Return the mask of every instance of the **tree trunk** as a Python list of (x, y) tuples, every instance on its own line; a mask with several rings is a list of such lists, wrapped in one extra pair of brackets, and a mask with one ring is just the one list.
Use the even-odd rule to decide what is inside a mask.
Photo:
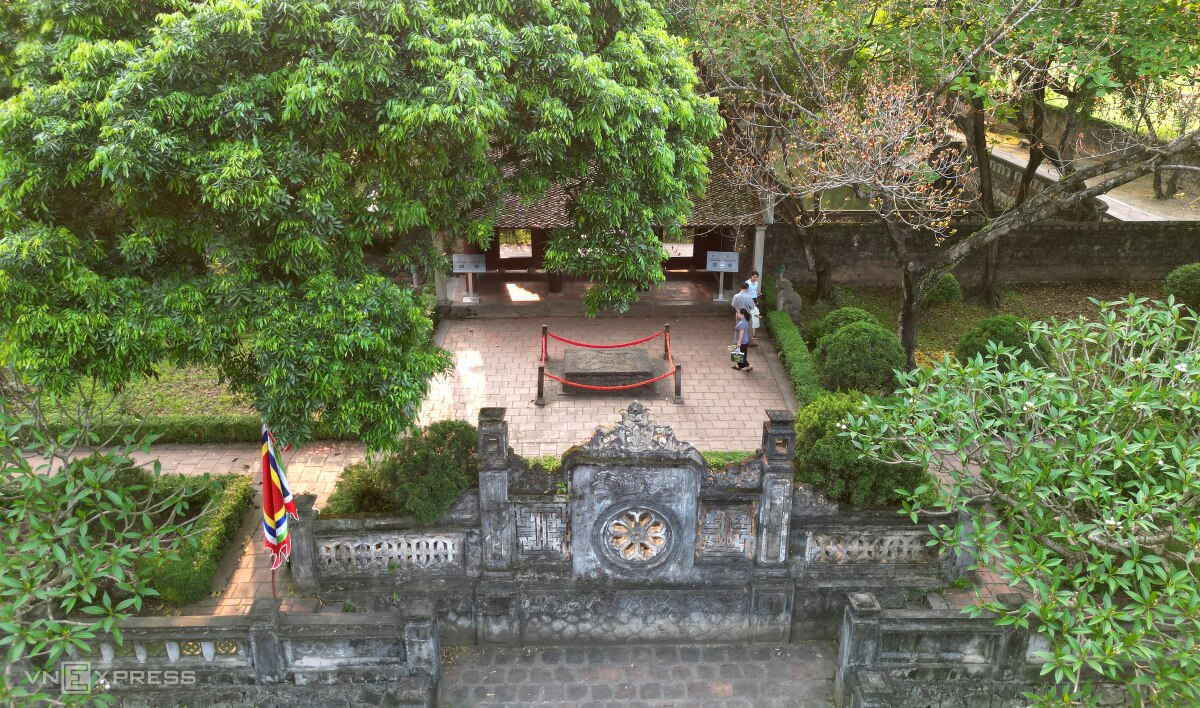
[(805, 214), (793, 199), (787, 198), (780, 202), (788, 220), (795, 229), (807, 264), (814, 275), (816, 283), (816, 301), (829, 300), (833, 297), (832, 278), (832, 270), (828, 260), (821, 251), (819, 238), (807, 229)]
[(1153, 187), (1155, 200), (1165, 200), (1171, 197), (1165, 192), (1164, 187), (1161, 168), (1153, 171)]
[(909, 268), (903, 268), (903, 277), (904, 300), (899, 317), (899, 335), (906, 357), (906, 367), (910, 371), (916, 368), (915, 353), (917, 346), (917, 328), (920, 302), (917, 278)]
[(909, 257), (907, 246), (908, 229), (889, 218), (895, 205), (890, 205), (883, 215), (885, 219), (885, 232), (897, 262), (901, 269), (904, 298), (898, 321), (898, 335), (905, 352), (907, 370), (916, 369), (915, 354), (917, 343), (917, 326), (920, 302), (919, 281)]
[(999, 241), (992, 241), (987, 247), (983, 272), (981, 281), (978, 291), (979, 298), (989, 309), (996, 310), (1001, 306), (998, 291), (998, 271)]
[[(967, 125), (960, 125), (964, 130), (977, 170), (980, 188), (979, 200), (980, 208), (988, 219), (994, 218), (998, 212), (995, 204), (994, 187), (990, 155), (987, 144), (985, 117), (983, 99), (977, 96), (970, 101), (971, 110), (968, 121), (962, 121)], [(991, 309), (999, 308), (998, 279), (997, 275), (999, 246), (998, 242), (993, 242), (987, 250), (982, 278), (975, 295)]]

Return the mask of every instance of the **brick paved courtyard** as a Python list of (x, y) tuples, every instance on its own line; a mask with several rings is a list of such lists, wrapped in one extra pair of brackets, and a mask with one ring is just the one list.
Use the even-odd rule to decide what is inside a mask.
[(830, 705), (837, 652), (836, 643), (810, 641), (777, 646), (644, 646), (506, 648), (448, 647), (442, 682), (442, 705), (451, 708), (482, 706), (545, 706), (613, 708), (706, 708), (818, 708)]
[[(480, 319), (446, 321), (439, 330), (440, 344), (454, 355), (454, 371), (435, 380), (420, 416), (423, 424), (444, 419), (476, 420), (480, 407), (499, 406), (507, 408), (511, 443), (517, 452), (526, 456), (561, 454), (572, 445), (586, 440), (597, 426), (618, 421), (620, 412), (635, 398), (652, 409), (658, 422), (673, 426), (676, 435), (703, 450), (752, 450), (759, 446), (766, 409), (790, 408), (786, 384), (770, 343), (765, 336), (749, 355), (755, 370), (746, 373), (730, 370), (726, 347), (732, 339), (732, 316), (685, 316), (670, 321), (645, 317)], [(673, 388), (670, 378), (657, 384), (653, 393), (642, 389), (607, 395), (560, 395), (558, 382), (547, 381), (547, 406), (535, 407), (541, 324), (548, 324), (551, 332), (575, 341), (602, 344), (632, 341), (659, 331), (666, 321), (671, 323), (671, 339), (675, 362), (683, 366), (682, 406), (670, 403)], [(551, 340), (549, 351), (552, 372), (557, 370), (567, 345)], [(661, 337), (643, 345), (665, 372)]]

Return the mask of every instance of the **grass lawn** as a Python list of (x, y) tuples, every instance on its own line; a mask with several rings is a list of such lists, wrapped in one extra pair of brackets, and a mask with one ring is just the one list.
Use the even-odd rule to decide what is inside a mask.
[[(954, 303), (931, 309), (923, 309), (919, 318), (917, 363), (938, 359), (954, 350), (959, 340), (976, 322), (993, 314), (1010, 314), (1030, 321), (1094, 316), (1099, 310), (1087, 300), (1092, 296), (1104, 302), (1124, 299), (1131, 293), (1146, 297), (1163, 298), (1161, 281), (1147, 282), (1115, 282), (1006, 284), (1001, 287), (1001, 309), (994, 313), (983, 306), (966, 303)], [(871, 313), (890, 329), (895, 328), (902, 301), (900, 288), (841, 287), (843, 305), (858, 307)], [(813, 311), (810, 307), (801, 321), (807, 325)]]

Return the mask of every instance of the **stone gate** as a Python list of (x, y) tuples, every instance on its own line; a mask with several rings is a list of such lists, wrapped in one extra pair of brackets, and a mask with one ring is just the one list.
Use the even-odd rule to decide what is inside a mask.
[(323, 517), (311, 513), (312, 498), (299, 497), (302, 521), (295, 530), (292, 571), (299, 589), (350, 601), (357, 607), (381, 610), (420, 598), (436, 605), (441, 635), (448, 642), (515, 645), (584, 642), (787, 642), (792, 636), (832, 636), (839, 628), (847, 592), (873, 592), (884, 598), (910, 589), (943, 584), (941, 561), (926, 549), (928, 519), (915, 526), (892, 511), (846, 513), (806, 488), (793, 489), (794, 419), (787, 411), (767, 411), (760, 450), (744, 461), (711, 471), (697, 449), (654, 421), (651, 411), (635, 401), (623, 412), (620, 423), (597, 429), (589, 440), (568, 450), (557, 474), (547, 475), (510, 452), (504, 409), (484, 408), (479, 419), (480, 484), (433, 526), (388, 516)]

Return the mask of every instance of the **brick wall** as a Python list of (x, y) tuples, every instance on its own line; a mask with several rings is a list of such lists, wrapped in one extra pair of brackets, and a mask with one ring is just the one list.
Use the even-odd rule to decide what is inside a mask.
[[(1200, 222), (1044, 222), (1002, 239), (1000, 250), (1000, 279), (1009, 282), (1081, 281), (1094, 280), (1159, 280), (1178, 265), (1200, 261)], [(812, 227), (820, 236), (822, 247), (832, 266), (834, 282), (841, 284), (866, 285), (899, 285), (900, 274), (880, 223), (830, 223)], [(775, 275), (781, 263), (792, 282), (810, 283), (814, 278), (806, 263), (793, 228), (778, 223), (768, 228), (763, 265), (768, 275)], [(977, 252), (954, 271), (965, 287), (976, 284), (982, 271), (983, 253)], [(934, 247), (930, 238), (915, 238), (911, 248), (915, 254), (930, 253)]]

